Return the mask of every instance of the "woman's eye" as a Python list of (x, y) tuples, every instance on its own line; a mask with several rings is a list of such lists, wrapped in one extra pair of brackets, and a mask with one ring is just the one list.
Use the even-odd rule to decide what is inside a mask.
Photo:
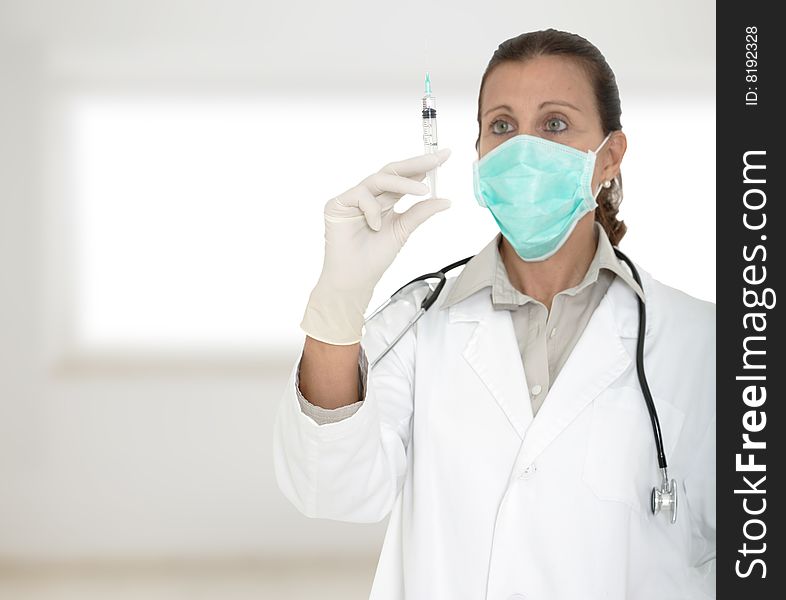
[(555, 117), (547, 120), (545, 124), (547, 132), (560, 132), (567, 128), (567, 125), (564, 120)]
[(509, 123), (503, 120), (497, 120), (491, 123), (491, 128), (494, 134), (504, 134), (510, 132), (512, 127)]

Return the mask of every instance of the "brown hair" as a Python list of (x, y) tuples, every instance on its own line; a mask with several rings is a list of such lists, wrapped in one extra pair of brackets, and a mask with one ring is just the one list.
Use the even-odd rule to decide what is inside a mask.
[[(591, 43), (580, 35), (552, 29), (529, 32), (507, 40), (500, 44), (488, 64), (481, 80), (478, 102), (478, 120), (479, 132), (475, 147), (479, 147), (481, 127), (481, 99), (485, 81), (490, 73), (495, 67), (504, 62), (523, 61), (542, 55), (562, 55), (575, 59), (588, 75), (595, 93), (596, 102), (604, 135), (621, 128), (621, 105), (615, 76), (601, 52)], [(597, 198), (598, 206), (595, 211), (595, 218), (604, 228), (612, 244), (617, 246), (627, 230), (626, 225), (617, 218), (619, 204), (622, 198), (622, 183), (621, 174), (611, 181), (611, 188), (602, 188)]]

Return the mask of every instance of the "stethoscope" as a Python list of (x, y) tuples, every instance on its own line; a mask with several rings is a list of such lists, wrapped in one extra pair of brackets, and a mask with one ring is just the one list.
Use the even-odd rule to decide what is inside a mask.
[[(670, 512), (670, 520), (672, 524), (676, 523), (678, 498), (676, 481), (668, 477), (667, 464), (658, 416), (645, 374), (643, 361), (644, 355), (644, 340), (646, 329), (646, 311), (642, 299), (637, 295), (639, 318), (636, 358), (636, 369), (641, 390), (650, 416), (656, 447), (658, 464), (662, 479), (660, 487), (653, 487), (650, 496), (650, 506), (652, 514), (657, 514), (661, 511)], [(400, 288), (364, 321), (369, 322), (395, 300), (408, 294), (416, 285), (422, 285), (429, 290), (421, 302), (419, 308), (403, 329), (370, 364), (371, 369), (386, 355), (436, 301), (446, 282), (446, 273), (467, 263), (474, 256), (470, 256), (450, 264), (435, 272), (423, 274), (415, 278)], [(614, 248), (615, 254), (628, 265), (637, 284), (643, 289), (640, 277), (632, 261), (618, 249)], [(437, 280), (436, 286), (432, 288), (428, 280)]]

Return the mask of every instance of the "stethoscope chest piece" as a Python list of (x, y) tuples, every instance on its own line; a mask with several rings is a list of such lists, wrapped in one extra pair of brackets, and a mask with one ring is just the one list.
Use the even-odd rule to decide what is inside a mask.
[(663, 478), (660, 488), (653, 487), (651, 494), (651, 512), (656, 515), (662, 510), (667, 513), (670, 512), (670, 520), (672, 524), (676, 523), (678, 502), (678, 496), (676, 480), (674, 479), (669, 480), (666, 470), (662, 469)]

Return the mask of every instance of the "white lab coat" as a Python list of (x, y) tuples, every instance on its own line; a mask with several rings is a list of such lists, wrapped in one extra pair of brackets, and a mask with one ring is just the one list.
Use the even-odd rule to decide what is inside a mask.
[[(509, 311), (493, 309), (488, 288), (444, 310), (439, 309), (450, 288), (369, 375), (365, 401), (354, 415), (340, 422), (318, 425), (301, 411), (295, 392), (295, 368), (288, 383), (275, 423), (275, 472), (282, 492), (305, 516), (356, 522), (373, 522), (390, 518), (370, 597), (374, 600), (598, 600), (684, 600), (715, 597), (715, 306), (663, 285), (640, 269), (647, 301), (646, 370), (661, 424), (670, 477), (677, 479), (680, 498), (677, 523), (649, 512), (650, 488), (660, 484), (652, 428), (634, 368), (638, 313), (635, 293), (618, 278), (612, 283), (533, 420), (527, 384)], [(379, 321), (368, 325), (362, 343), (371, 360), (399, 330), (412, 312), (393, 304)]]

